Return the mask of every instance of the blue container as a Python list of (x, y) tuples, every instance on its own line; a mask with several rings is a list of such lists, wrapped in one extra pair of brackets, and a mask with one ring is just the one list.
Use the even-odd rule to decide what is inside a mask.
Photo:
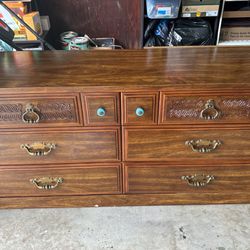
[(147, 16), (152, 19), (170, 19), (177, 18), (178, 16), (179, 11), (181, 2), (181, 0), (146, 0), (147, 10)]

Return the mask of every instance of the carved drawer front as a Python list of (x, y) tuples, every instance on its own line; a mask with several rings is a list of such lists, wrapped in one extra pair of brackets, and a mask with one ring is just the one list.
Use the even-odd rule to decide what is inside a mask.
[(158, 95), (159, 94), (156, 93), (152, 94), (124, 94), (123, 97), (123, 123), (126, 124), (139, 124), (137, 125), (144, 124), (155, 124), (157, 123), (158, 103)]
[(100, 194), (114, 194), (121, 193), (120, 165), (112, 165), (100, 166), (96, 165), (90, 166), (80, 166), (76, 167), (70, 166), (66, 168), (64, 167), (49, 168), (29, 169), (16, 169), (0, 170), (0, 197), (23, 196), (44, 196), (67, 195), (77, 195)]
[(197, 123), (208, 124), (212, 122), (219, 123), (223, 122), (226, 123), (250, 123), (250, 95), (246, 96), (235, 96), (223, 95), (211, 96), (213, 95), (205, 96), (173, 96), (163, 95), (163, 111), (161, 115), (161, 123)]
[(250, 192), (250, 166), (223, 166), (225, 165), (217, 166), (173, 166), (162, 165), (136, 164), (129, 164), (125, 167), (126, 191), (128, 193), (204, 193), (208, 192), (217, 193), (246, 192)]
[(119, 125), (120, 123), (120, 105), (119, 94), (114, 93), (110, 94), (100, 94), (88, 93), (87, 95), (83, 94), (82, 96), (84, 101), (85, 111), (84, 110), (85, 125), (90, 126), (96, 126), (115, 125)]
[(93, 162), (109, 162), (118, 161), (120, 158), (119, 132), (116, 128), (112, 130), (95, 130), (73, 131), (53, 132), (53, 131), (37, 133), (33, 132), (27, 133), (20, 132), (12, 133), (0, 133), (0, 165), (13, 164), (37, 164), (60, 163), (70, 163)]
[(76, 95), (62, 96), (25, 96), (16, 98), (10, 97), (0, 97), (0, 127), (22, 127), (26, 126), (31, 127), (37, 127), (44, 126), (42, 127), (55, 126), (80, 126), (82, 122), (79, 113), (78, 98)]
[(221, 160), (230, 162), (240, 160), (249, 162), (250, 158), (250, 130), (233, 130), (228, 129), (223, 131), (222, 129), (213, 130), (209, 129), (204, 129), (197, 131), (191, 128), (189, 129), (176, 130), (160, 129), (140, 129), (132, 128), (130, 129), (125, 129), (124, 136), (125, 136), (124, 143), (124, 147), (125, 151), (124, 156), (124, 160), (135, 161), (170, 161), (181, 162), (192, 161), (204, 163), (204, 160), (215, 161)]

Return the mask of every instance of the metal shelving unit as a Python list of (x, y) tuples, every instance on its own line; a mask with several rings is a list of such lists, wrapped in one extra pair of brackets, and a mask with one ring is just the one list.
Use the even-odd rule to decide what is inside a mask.
[[(250, 40), (240, 40), (224, 41), (220, 41), (221, 34), (221, 30), (223, 22), (223, 18), (224, 19), (229, 17), (225, 17), (224, 13), (225, 11), (225, 7), (226, 3), (231, 2), (229, 3), (236, 2), (249, 2), (250, 4), (250, 0), (223, 0), (221, 9), (220, 14), (219, 22), (218, 27), (217, 37), (216, 41), (216, 45), (221, 46), (228, 46), (232, 45), (245, 46), (249, 46), (250, 44)], [(250, 20), (250, 15), (249, 17), (247, 16), (237, 17), (237, 16), (234, 18), (249, 18)], [(232, 16), (231, 18), (233, 18)]]

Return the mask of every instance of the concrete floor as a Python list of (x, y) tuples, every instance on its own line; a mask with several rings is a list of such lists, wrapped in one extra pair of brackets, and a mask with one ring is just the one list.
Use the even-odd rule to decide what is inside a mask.
[(142, 207), (100, 208), (62, 209), (43, 209), (21, 210), (0, 210), (0, 250), (27, 250), (34, 249), (38, 250), (42, 249), (55, 250), (74, 250), (78, 249), (89, 250), (109, 249), (118, 250), (208, 250), (245, 250), (250, 249), (250, 205), (232, 205), (220, 206), (176, 206)]

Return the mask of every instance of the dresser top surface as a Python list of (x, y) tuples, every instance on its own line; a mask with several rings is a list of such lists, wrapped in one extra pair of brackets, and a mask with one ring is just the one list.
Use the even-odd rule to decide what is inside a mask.
[(168, 48), (133, 50), (78, 51), (28, 52), (0, 53), (0, 88), (49, 87), (119, 87), (123, 88), (138, 87), (167, 87), (171, 88), (180, 87), (202, 87), (207, 86), (232, 87), (239, 86), (250, 87), (250, 47), (176, 47), (172, 48)]

